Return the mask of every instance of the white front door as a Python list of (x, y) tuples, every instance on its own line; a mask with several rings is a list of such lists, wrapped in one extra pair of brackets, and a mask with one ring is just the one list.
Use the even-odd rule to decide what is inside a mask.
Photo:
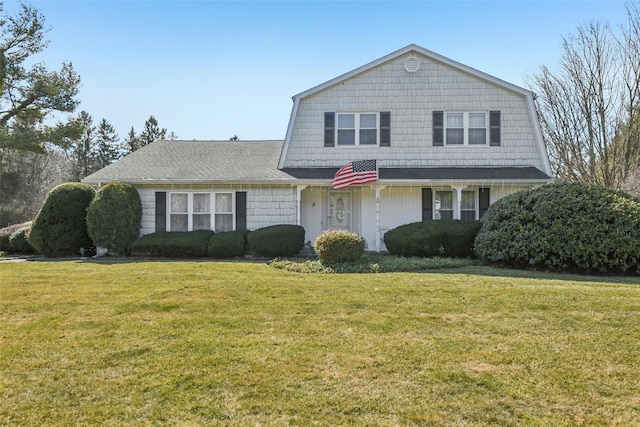
[(329, 191), (329, 229), (341, 229), (351, 231), (352, 211), (352, 196), (351, 192), (345, 191)]

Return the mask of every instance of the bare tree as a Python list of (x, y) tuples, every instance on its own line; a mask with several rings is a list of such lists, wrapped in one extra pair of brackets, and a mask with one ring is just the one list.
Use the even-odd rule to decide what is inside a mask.
[(563, 40), (563, 54), (557, 69), (552, 70), (544, 65), (539, 72), (528, 79), (529, 84), (537, 95), (536, 103), (551, 162), (557, 177), (562, 180), (585, 182), (618, 189), (628, 173), (638, 164), (640, 149), (633, 135), (637, 130), (636, 118), (640, 112), (638, 108), (640, 101), (640, 51), (638, 47), (640, 32), (640, 16), (636, 5), (629, 4), (627, 8), (629, 21), (628, 26), (623, 28), (619, 37), (606, 24), (594, 22), (579, 27), (576, 33)]

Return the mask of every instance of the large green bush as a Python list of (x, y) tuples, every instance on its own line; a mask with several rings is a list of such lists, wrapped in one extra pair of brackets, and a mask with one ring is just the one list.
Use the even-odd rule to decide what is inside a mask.
[(249, 246), (249, 250), (259, 256), (274, 257), (293, 256), (299, 253), (302, 249), (304, 245), (304, 241), (305, 231), (303, 227), (296, 225), (284, 225), (276, 225), (263, 228), (250, 232), (247, 236), (247, 241)]
[(473, 243), (480, 226), (479, 221), (442, 220), (444, 221), (427, 221), (405, 224), (387, 232), (384, 236), (384, 242), (390, 254), (408, 257), (432, 257), (436, 256), (457, 257), (474, 257)]
[(482, 220), (483, 225), (475, 241), (476, 254), (483, 260), (513, 266), (542, 268), (557, 271), (616, 274), (640, 274), (640, 200), (624, 193), (578, 183), (547, 184), (548, 185), (515, 193), (494, 203)]
[(356, 233), (337, 229), (323, 231), (316, 239), (314, 243), (315, 251), (321, 261), (328, 262), (333, 262), (354, 261), (361, 257), (365, 249), (365, 240)]
[(78, 183), (66, 183), (58, 186), (51, 190), (39, 212), (33, 222), (29, 236), (29, 243), (39, 253), (50, 257), (71, 256), (80, 254), (81, 247), (88, 251), (93, 247), (93, 243), (88, 234), (86, 221), (87, 209), (95, 194), (95, 190), (86, 184)]
[(131, 248), (131, 252), (135, 254), (173, 258), (183, 258), (206, 257), (207, 253), (207, 248), (210, 238), (214, 235), (214, 231), (204, 230), (187, 232), (161, 232), (149, 234), (141, 237), (132, 243)]
[(246, 242), (245, 237), (247, 233), (244, 231), (232, 231), (228, 232), (223, 232), (214, 234), (209, 241), (207, 249), (207, 256), (217, 258), (226, 258), (241, 257), (244, 255)]
[(89, 234), (96, 246), (104, 247), (112, 251), (125, 255), (129, 254), (131, 245), (139, 236), (140, 223), (142, 211), (140, 198), (136, 189), (128, 183), (113, 182), (107, 184), (100, 188), (89, 206), (87, 213), (87, 226)]

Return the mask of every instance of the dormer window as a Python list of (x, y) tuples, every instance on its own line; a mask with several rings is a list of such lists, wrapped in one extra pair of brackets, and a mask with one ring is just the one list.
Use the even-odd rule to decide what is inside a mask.
[(338, 113), (338, 119), (337, 140), (338, 146), (376, 145), (378, 142), (378, 120), (377, 113)]
[(328, 147), (341, 146), (339, 147), (374, 146), (390, 146), (390, 112), (362, 112), (358, 113), (344, 112), (337, 113), (324, 113), (324, 145)]

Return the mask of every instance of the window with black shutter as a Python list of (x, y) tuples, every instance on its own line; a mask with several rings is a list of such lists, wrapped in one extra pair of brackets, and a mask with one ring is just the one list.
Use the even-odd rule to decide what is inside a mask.
[(444, 111), (433, 111), (433, 146), (444, 146), (444, 126), (443, 128), (444, 120)]
[(422, 188), (422, 221), (428, 221), (433, 220), (433, 209), (432, 188)]
[(501, 111), (490, 111), (490, 146), (501, 146)]
[(390, 147), (390, 112), (380, 112), (380, 147)]
[(335, 112), (324, 112), (324, 147), (335, 147)]
[(166, 192), (155, 192), (155, 232), (162, 232), (166, 231)]

